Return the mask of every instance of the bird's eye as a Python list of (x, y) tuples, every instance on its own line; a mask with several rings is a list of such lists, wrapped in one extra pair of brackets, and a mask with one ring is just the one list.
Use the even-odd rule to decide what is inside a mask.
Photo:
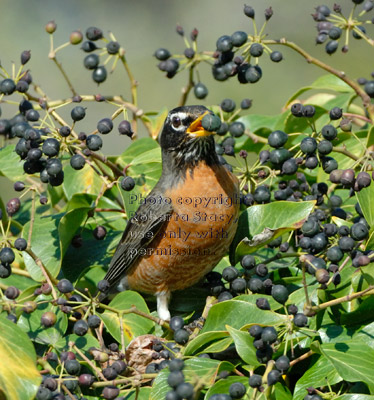
[(179, 117), (175, 116), (172, 119), (172, 124), (174, 128), (178, 128), (181, 124), (181, 119)]

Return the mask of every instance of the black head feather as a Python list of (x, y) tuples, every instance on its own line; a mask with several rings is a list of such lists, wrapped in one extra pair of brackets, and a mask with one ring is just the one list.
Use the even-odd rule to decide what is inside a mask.
[(195, 136), (187, 132), (188, 129), (193, 122), (207, 112), (212, 113), (206, 107), (198, 105), (196, 106), (185, 106), (176, 108), (170, 111), (165, 121), (163, 129), (159, 138), (159, 142), (162, 149), (163, 172), (167, 172), (169, 176), (184, 176), (187, 170), (192, 169), (199, 163), (203, 161), (208, 165), (213, 165), (219, 163), (215, 148), (215, 143), (212, 135), (202, 136)]

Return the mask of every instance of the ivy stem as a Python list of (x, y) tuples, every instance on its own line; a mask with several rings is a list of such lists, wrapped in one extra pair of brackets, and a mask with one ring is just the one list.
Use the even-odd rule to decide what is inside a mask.
[(16, 274), (17, 275), (26, 277), (31, 278), (31, 275), (26, 271), (22, 269), (14, 267), (12, 267), (12, 273)]
[(115, 164), (106, 157), (102, 155), (91, 152), (90, 156), (95, 159), (99, 160), (110, 168), (117, 178), (123, 176), (123, 171)]
[(156, 375), (158, 374), (154, 374), (148, 373), (150, 374), (143, 374), (128, 378), (117, 379), (112, 381), (98, 382), (94, 382), (91, 387), (104, 387), (110, 385), (114, 385), (114, 386), (122, 384), (131, 383), (133, 379), (143, 380), (148, 379), (153, 379), (158, 376)]
[(343, 113), (343, 117), (353, 118), (355, 119), (359, 119), (368, 123), (372, 123), (372, 121), (368, 118), (364, 116), (358, 114), (350, 113)]
[(53, 52), (50, 52), (49, 57), (56, 65), (63, 76), (69, 88), (73, 95), (74, 96), (78, 95), (77, 94), (69, 78), (61, 64), (57, 59), (56, 56), (55, 51), (51, 51)]
[(347, 77), (344, 71), (339, 71), (327, 64), (323, 62), (312, 56), (296, 44), (291, 42), (284, 38), (276, 40), (264, 40), (263, 43), (265, 44), (274, 45), (278, 44), (286, 46), (292, 49), (298, 53), (305, 58), (308, 63), (315, 65), (319, 67), (332, 74), (340, 79), (353, 89), (356, 93), (362, 99), (364, 107), (366, 108), (369, 115), (371, 121), (374, 121), (374, 106), (371, 102), (370, 98), (362, 88), (354, 81)]
[(302, 269), (302, 282), (305, 294), (306, 303), (306, 307), (308, 307), (308, 309), (311, 305), (308, 292), (306, 280), (306, 268), (303, 264)]
[(333, 151), (336, 152), (343, 154), (352, 159), (355, 161), (359, 161), (360, 165), (361, 163), (362, 165), (362, 161), (361, 160), (360, 162), (358, 157), (343, 147), (333, 147)]
[(257, 135), (247, 130), (246, 129), (245, 134), (252, 139), (254, 143), (258, 143), (258, 142), (266, 144), (268, 143), (268, 141), (267, 139)]
[(194, 86), (193, 78), (194, 66), (195, 65), (192, 65), (189, 70), (189, 72), (188, 81), (186, 86), (182, 88), (182, 95), (179, 102), (179, 106), (183, 106), (185, 105), (189, 94), (191, 90)]
[[(206, 303), (201, 317), (203, 321), (205, 321), (212, 306), (217, 303), (217, 298), (213, 296), (208, 296), (206, 300)], [(193, 332), (190, 336), (190, 339), (192, 339), (196, 337), (199, 333), (202, 328), (196, 327)]]
[(370, 285), (369, 287), (362, 291), (351, 294), (335, 299), (325, 302), (319, 305), (306, 307), (305, 312), (306, 315), (309, 316), (313, 315), (318, 312), (329, 307), (334, 306), (340, 304), (344, 302), (348, 302), (361, 297), (374, 294), (374, 285)]
[(290, 363), (290, 367), (291, 367), (297, 363), (306, 359), (313, 355), (315, 353), (311, 350), (310, 350), (306, 353), (305, 353), (296, 359), (291, 361)]
[[(137, 88), (138, 82), (136, 81), (128, 64), (125, 55), (123, 50), (123, 53), (120, 55), (120, 59), (125, 69), (130, 81), (131, 90), (132, 102), (135, 107), (137, 106)], [(137, 133), (137, 118), (138, 116), (136, 112), (133, 112), (133, 120), (132, 127), (135, 133), (136, 131)]]
[(122, 315), (134, 313), (135, 314), (143, 317), (150, 320), (163, 327), (169, 330), (170, 329), (169, 324), (165, 321), (157, 317), (155, 317), (140, 310), (137, 307), (133, 306), (127, 310), (118, 310), (114, 308), (101, 303), (97, 306), (104, 309), (115, 313), (119, 315)]
[(35, 213), (36, 209), (35, 200), (35, 190), (32, 190), (32, 200), (31, 213), (30, 222), (30, 226), (28, 234), (27, 247), (30, 248), (31, 246), (31, 242), (33, 227), (35, 219)]
[(306, 253), (300, 253), (297, 252), (293, 253), (278, 253), (274, 256), (262, 262), (263, 264), (267, 264), (280, 259), (286, 258), (299, 257), (305, 254)]
[(43, 263), (30, 248), (28, 248), (24, 251), (31, 256), (34, 261), (39, 267), (41, 269), (42, 273), (45, 278), (47, 282), (51, 287), (53, 297), (56, 301), (58, 297), (55, 290), (54, 285), (57, 285), (58, 281), (52, 276), (51, 276), (49, 272), (46, 268)]
[(100, 370), (101, 369), (98, 369), (92, 361), (86, 357), (84, 353), (78, 348), (74, 342), (70, 342), (69, 345), (70, 347), (71, 345), (74, 349), (84, 361), (86, 361), (90, 366), (97, 374), (103, 381), (107, 381), (106, 379)]

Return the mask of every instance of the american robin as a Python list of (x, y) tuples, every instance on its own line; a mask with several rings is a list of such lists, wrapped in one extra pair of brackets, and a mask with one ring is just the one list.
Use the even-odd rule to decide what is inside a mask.
[(110, 264), (109, 269), (104, 279), (109, 282), (108, 290), (101, 294), (101, 299), (111, 292), (129, 289), (157, 296), (157, 313), (162, 320), (170, 320), (168, 305), (172, 291), (184, 289), (196, 283), (214, 268), (227, 251), (236, 231), (239, 209), (239, 187), (237, 178), (220, 163), (215, 150), (215, 143), (211, 132), (206, 131), (202, 126), (202, 120), (205, 115), (212, 112), (202, 106), (186, 106), (173, 109), (167, 116), (159, 140), (162, 151), (162, 175), (153, 189), (143, 201), (134, 215), (129, 221)]

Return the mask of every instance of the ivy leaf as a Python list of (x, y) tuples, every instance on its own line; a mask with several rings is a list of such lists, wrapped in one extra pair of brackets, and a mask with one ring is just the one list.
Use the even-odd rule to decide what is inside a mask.
[[(135, 337), (149, 333), (154, 326), (154, 322), (141, 316), (131, 313), (122, 315), (123, 334), (125, 345), (128, 345)], [(109, 303), (109, 307), (121, 311), (130, 310), (133, 306), (145, 313), (149, 314), (148, 308), (144, 300), (137, 292), (129, 291), (125, 291), (116, 295), (116, 297)], [(120, 344), (121, 342), (121, 323), (118, 314), (112, 311), (106, 310), (101, 316), (108, 331)]]
[(321, 345), (321, 350), (325, 357), (329, 360), (341, 377), (345, 380), (352, 382), (360, 382), (362, 381), (374, 387), (374, 377), (372, 372), (374, 369), (374, 349), (373, 349), (364, 343), (350, 340), (348, 341), (337, 343), (326, 343)]
[[(304, 221), (305, 221), (315, 205), (314, 201), (295, 202), (285, 201), (280, 201), (262, 205), (257, 205), (250, 207), (240, 215), (238, 229), (231, 246), (232, 250), (236, 249), (235, 260), (232, 261), (234, 265), (243, 255), (254, 252), (265, 244), (288, 231), (300, 228)], [(233, 254), (233, 250), (229, 253)]]
[(32, 343), (25, 333), (15, 324), (8, 320), (4, 316), (0, 316), (0, 393), (3, 392), (8, 400), (33, 400), (41, 380), (41, 377), (36, 367), (36, 354)]
[(260, 365), (257, 359), (256, 355), (256, 351), (253, 345), (254, 338), (247, 332), (238, 330), (233, 328), (229, 326), (226, 326), (227, 329), (234, 341), (235, 346), (238, 353), (242, 360), (247, 364), (251, 366), (256, 367)]

